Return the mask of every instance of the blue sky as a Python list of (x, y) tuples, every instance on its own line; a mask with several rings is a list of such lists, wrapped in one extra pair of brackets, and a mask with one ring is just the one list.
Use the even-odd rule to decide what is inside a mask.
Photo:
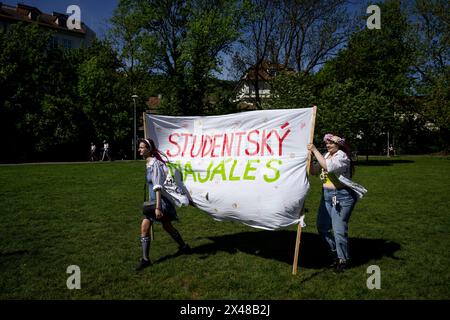
[[(54, 11), (65, 13), (69, 5), (78, 5), (81, 10), (81, 20), (97, 33), (98, 38), (102, 38), (105, 33), (108, 29), (108, 19), (112, 16), (114, 8), (118, 5), (119, 0), (96, 0), (98, 1), (90, 0), (4, 0), (0, 2), (13, 6), (14, 6), (18, 3), (23, 3), (27, 5), (34, 6), (46, 13), (51, 13)], [(365, 7), (367, 7), (368, 0), (351, 0), (347, 6), (350, 12), (357, 12), (361, 14), (365, 14)], [(371, 1), (375, 3), (379, 1)]]
[(97, 37), (102, 38), (109, 28), (108, 23), (108, 19), (112, 16), (114, 8), (116, 7), (119, 0), (101, 0), (97, 1), (89, 0), (4, 0), (0, 2), (14, 7), (18, 3), (23, 3), (27, 5), (36, 7), (43, 12), (51, 14), (54, 11), (62, 13), (66, 13), (68, 6), (73, 5), (79, 5), (81, 12), (81, 21), (88, 25), (97, 35)]
[[(98, 38), (103, 38), (110, 28), (108, 20), (112, 17), (113, 12), (119, 1), (119, 0), (44, 0), (0, 0), (2, 2), (7, 5), (14, 6), (18, 3), (24, 3), (24, 4), (36, 7), (43, 12), (51, 14), (54, 11), (66, 14), (68, 6), (73, 5), (79, 5), (81, 12), (81, 21), (87, 25), (96, 33)], [(351, 0), (347, 6), (349, 12), (365, 15), (365, 9), (369, 0)], [(230, 72), (229, 66), (231, 58), (223, 54), (222, 57), (225, 61), (225, 65), (223, 68), (222, 74), (217, 76), (223, 79), (228, 79), (233, 77)]]

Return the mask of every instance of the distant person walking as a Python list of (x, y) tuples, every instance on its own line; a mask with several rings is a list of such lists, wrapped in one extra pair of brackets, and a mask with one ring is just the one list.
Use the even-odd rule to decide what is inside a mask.
[(92, 142), (91, 141), (90, 152), (90, 157), (89, 159), (92, 163), (92, 161), (96, 161), (97, 160), (96, 153), (96, 145)]
[(105, 160), (106, 157), (109, 161), (111, 160), (110, 153), (110, 148), (109, 144), (105, 139), (103, 142), (103, 150), (102, 161), (106, 161)]

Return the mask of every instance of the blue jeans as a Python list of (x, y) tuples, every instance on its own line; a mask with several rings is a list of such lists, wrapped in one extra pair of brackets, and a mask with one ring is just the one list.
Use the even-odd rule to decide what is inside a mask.
[[(350, 189), (329, 189), (323, 188), (322, 196), (318, 212), (317, 223), (317, 228), (319, 232), (324, 238), (330, 247), (332, 251), (337, 253), (337, 258), (345, 260), (349, 260), (348, 239), (348, 223), (355, 204), (357, 199), (356, 194)], [(332, 197), (336, 197), (336, 202), (335, 204)]]

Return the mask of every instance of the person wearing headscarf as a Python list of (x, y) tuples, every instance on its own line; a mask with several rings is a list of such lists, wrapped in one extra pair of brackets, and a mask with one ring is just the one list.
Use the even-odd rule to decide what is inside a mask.
[(323, 138), (327, 151), (323, 156), (312, 143), (307, 146), (308, 150), (312, 152), (318, 163), (311, 166), (310, 172), (315, 175), (319, 174), (322, 181), (322, 195), (317, 217), (317, 227), (318, 231), (328, 244), (334, 260), (332, 266), (336, 272), (341, 272), (348, 268), (349, 264), (348, 226), (350, 217), (358, 198), (361, 198), (367, 190), (365, 188), (351, 180), (353, 172), (353, 165), (350, 153), (350, 149), (344, 138), (328, 133)]

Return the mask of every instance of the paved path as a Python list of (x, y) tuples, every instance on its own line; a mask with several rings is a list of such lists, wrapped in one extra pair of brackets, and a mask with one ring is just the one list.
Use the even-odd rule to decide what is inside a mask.
[(117, 162), (121, 163), (124, 162), (128, 162), (141, 161), (139, 160), (115, 160), (113, 161), (96, 161), (92, 162), (88, 161), (68, 162), (41, 162), (21, 163), (10, 163), (0, 164), (0, 166), (12, 166), (31, 165), (47, 165), (52, 164), (50, 165), (57, 164), (98, 164), (103, 163), (101, 164)]

